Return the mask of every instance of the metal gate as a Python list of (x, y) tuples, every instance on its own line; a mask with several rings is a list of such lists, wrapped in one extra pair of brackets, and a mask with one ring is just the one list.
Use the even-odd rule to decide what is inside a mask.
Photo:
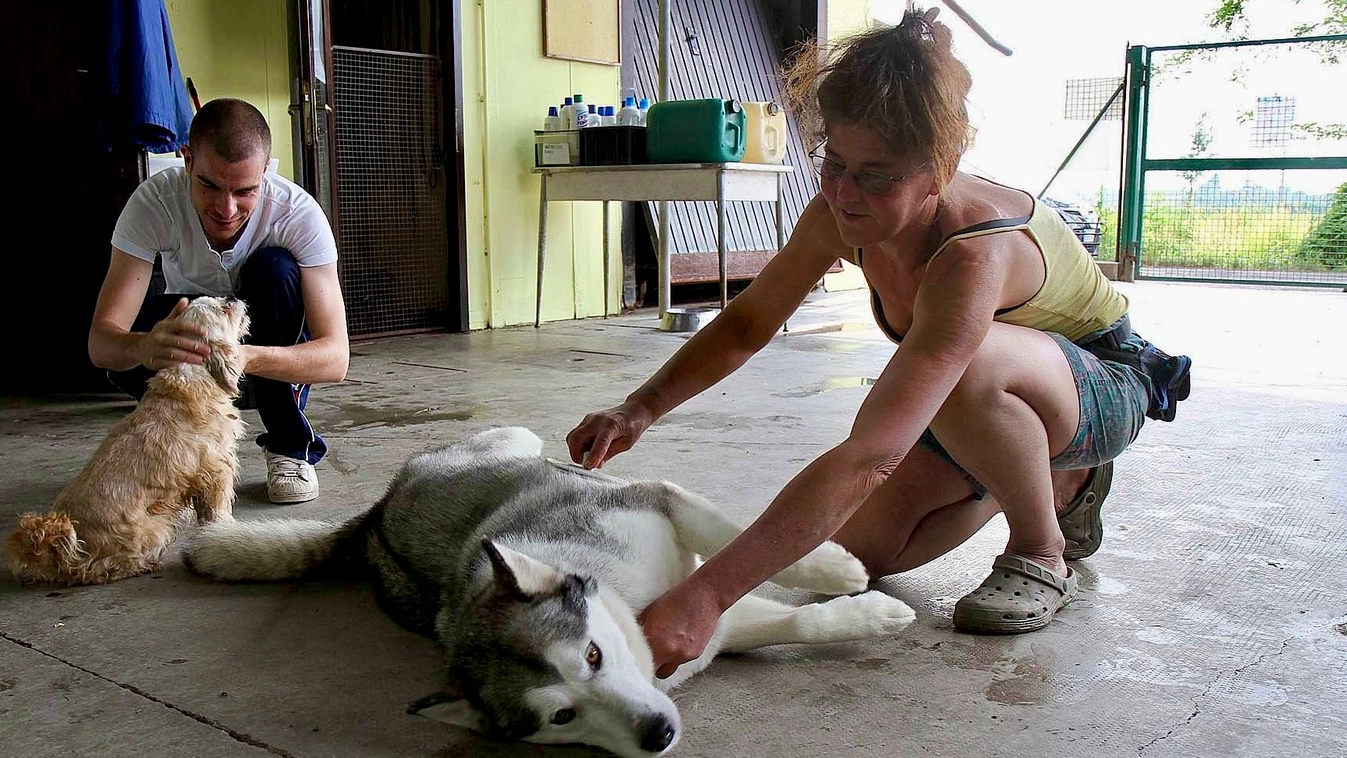
[(1133, 46), (1128, 51), (1126, 119), (1118, 230), (1120, 265), (1130, 273), (1143, 278), (1324, 286), (1347, 285), (1347, 100), (1342, 95), (1347, 76), (1347, 34), (1314, 37), (1157, 47)]
[(332, 46), (336, 119), (340, 270), (350, 333), (363, 336), (443, 328), (450, 322), (449, 301), (450, 263), (441, 115), (442, 87), (438, 57), (422, 54)]

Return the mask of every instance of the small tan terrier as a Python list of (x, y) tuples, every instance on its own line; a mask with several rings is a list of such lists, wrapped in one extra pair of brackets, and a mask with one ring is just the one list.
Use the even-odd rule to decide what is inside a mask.
[(242, 371), (241, 339), (248, 334), (249, 322), (244, 301), (200, 296), (178, 318), (204, 327), (210, 351), (203, 365), (180, 364), (156, 372), (136, 409), (113, 428), (87, 465), (57, 497), (49, 514), (25, 513), (3, 547), (12, 571), (23, 582), (56, 582), (68, 584), (99, 584), (154, 571), (185, 515), (194, 510), (199, 524), (232, 520), (238, 441), (244, 434), (244, 424), (233, 405)]

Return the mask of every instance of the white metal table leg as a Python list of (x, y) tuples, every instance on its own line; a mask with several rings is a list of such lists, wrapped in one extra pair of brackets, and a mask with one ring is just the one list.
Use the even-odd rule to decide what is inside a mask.
[(669, 237), (670, 225), (668, 216), (670, 208), (668, 201), (661, 200), (658, 204), (658, 212), (659, 216), (657, 250), (658, 280), (658, 310), (661, 321), (666, 314), (671, 304), (671, 267), (669, 243)]
[(541, 176), (540, 188), (538, 244), (537, 257), (537, 281), (535, 311), (535, 328), (540, 327), (541, 315), (546, 237), (548, 196), (547, 186), (548, 182), (548, 175), (544, 172)]
[(610, 201), (603, 201), (603, 252), (602, 256), (603, 266), (603, 313), (605, 319), (609, 316), (610, 281)]
[(719, 259), (720, 300), (720, 306), (723, 310), (727, 306), (728, 298), (728, 254), (726, 248), (725, 177), (725, 173), (721, 170), (717, 175), (717, 192), (716, 207), (718, 228), (717, 233), (717, 240)]

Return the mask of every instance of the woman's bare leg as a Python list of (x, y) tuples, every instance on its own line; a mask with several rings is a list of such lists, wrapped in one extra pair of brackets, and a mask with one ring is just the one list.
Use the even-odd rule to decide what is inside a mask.
[[(897, 557), (911, 545), (920, 524), (931, 514), (972, 499), (973, 489), (963, 475), (943, 458), (924, 446), (917, 444), (897, 466), (885, 482), (878, 487), (832, 538), (864, 563), (873, 577), (894, 573)], [(982, 524), (975, 528), (947, 535), (921, 534), (922, 541), (934, 539), (941, 543), (953, 543), (940, 554), (968, 539)]]
[[(863, 561), (873, 576), (910, 570), (949, 552), (975, 534), (1003, 507), (995, 492), (1010, 492), (1015, 514), (1008, 517), (1012, 533), (1007, 549), (1065, 573), (1061, 560), (1062, 538), (1055, 516), (1079, 491), (1089, 471), (1050, 471), (1048, 461), (1070, 443), (1079, 421), (1079, 400), (1070, 368), (1057, 343), (1043, 333), (997, 323), (932, 428), (949, 451), (993, 493), (977, 501), (963, 474), (934, 452), (918, 444), (833, 538)], [(1045, 423), (1037, 408), (1041, 408), (1051, 421)], [(965, 458), (977, 459), (978, 463), (964, 464)]]
[(986, 487), (1005, 515), (1011, 532), (1006, 551), (1036, 562), (1063, 576), (1068, 572), (1061, 556), (1066, 543), (1057, 522), (1050, 458), (1066, 449), (1075, 435), (1080, 420), (1079, 397), (1071, 367), (1056, 340), (1041, 331), (995, 323), (962, 378), (936, 416), (930, 427), (950, 455)]

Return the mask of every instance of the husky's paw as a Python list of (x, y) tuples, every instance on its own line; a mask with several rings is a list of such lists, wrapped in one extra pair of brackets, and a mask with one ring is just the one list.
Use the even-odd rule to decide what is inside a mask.
[(899, 632), (915, 620), (915, 612), (904, 602), (878, 591), (869, 591), (858, 595), (837, 597), (822, 603), (803, 608), (811, 612), (800, 619), (801, 633), (813, 642), (837, 642), (887, 636)]
[(823, 543), (808, 554), (770, 579), (774, 583), (784, 587), (796, 588), (827, 595), (843, 595), (867, 590), (870, 577), (863, 564), (843, 547), (829, 540)]

